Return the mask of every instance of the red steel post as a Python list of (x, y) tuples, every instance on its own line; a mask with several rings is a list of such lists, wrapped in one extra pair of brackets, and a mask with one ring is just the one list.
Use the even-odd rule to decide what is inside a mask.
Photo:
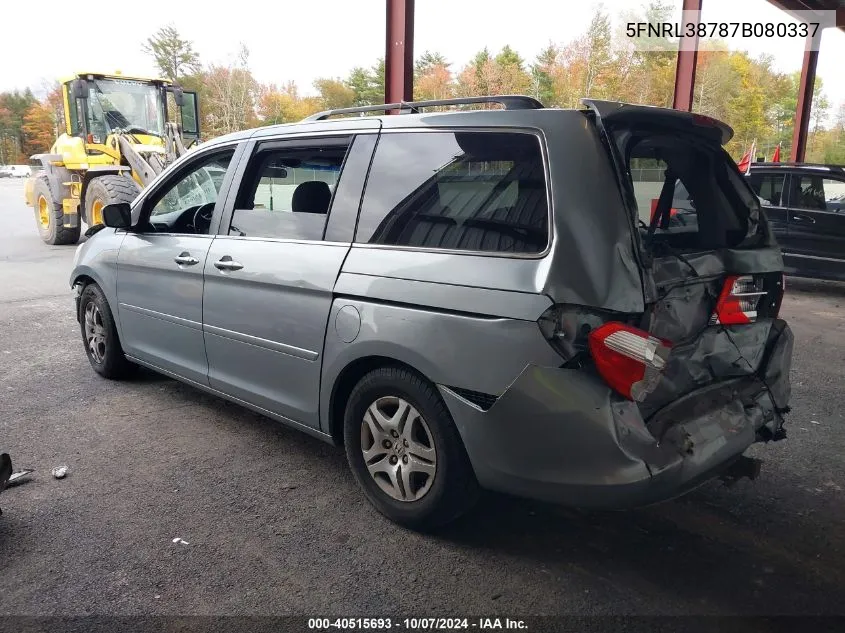
[(806, 42), (799, 84), (797, 105), (793, 131), (793, 138), (791, 152), (791, 160), (797, 162), (804, 161), (807, 141), (818, 57), (822, 30), (818, 29), (814, 38), (812, 33), (808, 34)]
[(402, 101), (411, 101), (413, 97), (413, 42), (414, 20), (414, 0), (386, 0), (386, 39), (385, 62), (385, 103), (392, 103)]
[[(676, 69), (673, 104), (673, 108), (685, 111), (692, 111), (699, 39), (697, 31), (693, 37), (684, 36), (680, 38)], [(702, 0), (683, 0), (683, 18), (682, 22), (697, 21), (701, 14)]]

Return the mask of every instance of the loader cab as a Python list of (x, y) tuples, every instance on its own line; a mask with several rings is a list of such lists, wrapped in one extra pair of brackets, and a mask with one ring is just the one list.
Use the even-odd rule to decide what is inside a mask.
[[(138, 140), (144, 143), (163, 144), (168, 113), (179, 119), (185, 144), (189, 145), (197, 141), (199, 136), (197, 95), (163, 80), (134, 78), (118, 75), (78, 74), (63, 84), (63, 93), (65, 104), (67, 133), (71, 136), (82, 138), (87, 145), (102, 145), (110, 134), (121, 132), (146, 137)], [(174, 107), (168, 108), (169, 99)]]

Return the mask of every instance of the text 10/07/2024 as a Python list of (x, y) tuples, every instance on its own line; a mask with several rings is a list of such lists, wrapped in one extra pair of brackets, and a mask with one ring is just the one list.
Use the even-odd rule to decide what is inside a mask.
[(518, 619), (495, 617), (465, 618), (446, 618), (425, 617), (417, 618), (308, 618), (308, 629), (315, 630), (359, 630), (384, 631), (394, 629), (412, 631), (459, 630), (527, 630), (528, 626), (524, 620)]

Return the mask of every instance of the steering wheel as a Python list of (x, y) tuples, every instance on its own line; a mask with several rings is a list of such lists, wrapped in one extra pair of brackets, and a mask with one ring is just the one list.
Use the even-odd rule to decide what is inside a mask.
[(194, 212), (191, 224), (197, 234), (203, 234), (207, 233), (210, 227), (214, 209), (216, 203), (212, 202), (201, 205)]
[(158, 135), (142, 127), (138, 126), (130, 126), (123, 129), (129, 133), (152, 135), (158, 136)]

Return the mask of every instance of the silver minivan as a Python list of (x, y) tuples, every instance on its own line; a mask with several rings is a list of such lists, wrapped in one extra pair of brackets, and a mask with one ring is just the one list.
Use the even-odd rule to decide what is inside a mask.
[[(78, 249), (71, 278), (85, 350), (94, 370), (108, 378), (125, 378), (141, 365), (242, 405), (337, 445), (344, 444), (351, 469), (370, 502), (392, 520), (420, 530), (443, 524), (469, 508), (481, 488), (582, 507), (625, 508), (672, 498), (711, 478), (756, 475), (758, 463), (742, 454), (754, 442), (784, 439), (793, 335), (778, 315), (784, 287), (781, 256), (758, 200), (721, 146), (731, 137), (730, 127), (704, 116), (650, 107), (586, 100), (584, 109), (547, 109), (530, 97), (507, 96), (379, 106), (321, 113), (301, 122), (241, 132), (209, 141), (166, 170), (133, 203), (106, 207), (105, 220)], [(682, 183), (696, 221), (673, 222), (673, 192)], [(500, 103), (501, 109), (447, 110), (479, 102)]]

